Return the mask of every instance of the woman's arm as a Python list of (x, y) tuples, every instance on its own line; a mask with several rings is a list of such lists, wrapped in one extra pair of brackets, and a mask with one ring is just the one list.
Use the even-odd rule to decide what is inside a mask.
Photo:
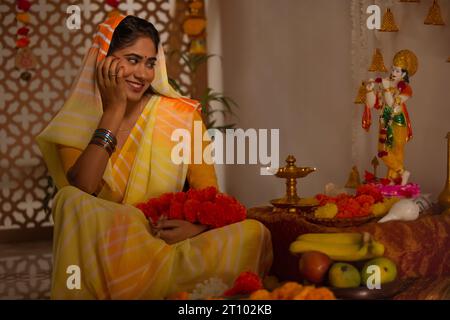
[[(125, 113), (127, 100), (124, 84), (123, 74), (123, 70), (119, 65), (120, 59), (110, 56), (99, 62), (96, 69), (96, 79), (101, 95), (103, 107), (103, 114), (98, 126), (99, 129), (106, 129), (116, 136)], [(98, 188), (103, 176), (109, 157), (108, 152), (102, 147), (93, 144), (89, 144), (78, 158), (75, 163), (67, 173), (67, 177), (70, 184), (90, 194), (94, 193)]]
[(209, 227), (202, 225), (198, 224), (194, 224), (184, 220), (162, 220), (158, 222), (153, 228), (157, 235), (168, 244), (173, 244), (196, 236), (203, 232), (207, 231)]
[[(102, 179), (109, 157), (109, 155), (105, 149), (99, 146), (90, 143), (83, 152), (79, 156), (72, 167), (67, 171), (67, 178), (70, 184), (90, 194), (92, 194), (100, 188), (102, 183)], [(120, 125), (121, 118), (120, 114), (110, 113), (105, 112), (102, 117), (97, 128), (104, 128), (110, 130), (115, 136)]]
[[(59, 155), (62, 165), (65, 176), (67, 177), (68, 172), (73, 166), (81, 154), (83, 150), (78, 149), (73, 147), (70, 147), (62, 145), (58, 145), (58, 151)], [(104, 181), (102, 180), (97, 189), (95, 193), (97, 194), (100, 192), (104, 185)]]
[[(202, 164), (197, 164), (193, 163), (193, 156), (190, 163), (188, 167), (187, 178), (190, 188), (196, 189), (200, 189), (205, 188), (211, 186), (218, 188), (217, 180), (216, 175), (214, 164), (207, 164), (202, 157)], [(193, 120), (202, 122), (202, 137), (206, 129), (199, 113), (195, 112)], [(194, 132), (192, 132), (191, 137), (191, 155), (193, 155), (194, 149), (194, 138), (195, 140)], [(209, 142), (203, 142), (203, 138), (202, 141), (202, 156)]]

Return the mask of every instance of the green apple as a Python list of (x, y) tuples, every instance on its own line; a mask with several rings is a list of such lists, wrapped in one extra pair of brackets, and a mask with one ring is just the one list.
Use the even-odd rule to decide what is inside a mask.
[(365, 286), (369, 277), (373, 275), (376, 275), (376, 271), (368, 270), (369, 266), (376, 266), (379, 268), (380, 276), (380, 284), (391, 282), (395, 280), (397, 276), (397, 268), (395, 263), (391, 260), (387, 258), (383, 257), (379, 257), (371, 260), (366, 263), (363, 268), (361, 272), (361, 284)]
[(352, 288), (359, 287), (361, 281), (360, 274), (357, 268), (350, 264), (346, 263), (341, 263), (337, 262), (339, 263), (334, 263), (331, 267), (329, 271), (329, 282), (331, 286), (338, 288)]

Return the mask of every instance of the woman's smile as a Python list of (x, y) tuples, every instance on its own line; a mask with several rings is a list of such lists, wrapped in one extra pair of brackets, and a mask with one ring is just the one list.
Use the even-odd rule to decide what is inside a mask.
[(128, 102), (138, 102), (150, 86), (155, 76), (155, 72), (154, 68), (156, 61), (157, 50), (153, 40), (147, 37), (140, 37), (130, 45), (124, 47), (113, 52), (113, 56), (121, 59), (120, 66), (123, 67), (123, 76), (126, 83), (125, 89), (127, 93)]
[(131, 80), (126, 80), (128, 87), (134, 92), (139, 93), (143, 90), (144, 86), (144, 84), (140, 82), (130, 81)]

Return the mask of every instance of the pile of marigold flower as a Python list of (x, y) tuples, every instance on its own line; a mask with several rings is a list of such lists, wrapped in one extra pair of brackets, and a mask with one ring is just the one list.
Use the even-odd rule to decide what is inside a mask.
[(148, 219), (155, 223), (162, 217), (169, 219), (186, 220), (192, 223), (198, 223), (216, 228), (221, 227), (244, 220), (246, 217), (246, 208), (233, 197), (223, 193), (219, 193), (216, 187), (209, 187), (202, 189), (191, 189), (186, 192), (166, 193), (157, 198), (153, 198), (144, 203), (137, 204), (136, 207), (141, 210)]
[(325, 287), (305, 286), (295, 282), (287, 282), (280, 287), (275, 289), (271, 293), (267, 290), (263, 289), (258, 290), (252, 293), (249, 298), (251, 300), (335, 300), (336, 298), (332, 291)]
[(316, 211), (316, 217), (337, 218), (347, 218), (364, 217), (372, 214), (373, 204), (384, 202), (384, 198), (379, 189), (373, 185), (368, 184), (362, 185), (357, 189), (356, 195), (351, 195), (343, 193), (335, 197), (331, 197), (323, 194), (316, 195), (316, 198), (319, 202), (320, 207)]

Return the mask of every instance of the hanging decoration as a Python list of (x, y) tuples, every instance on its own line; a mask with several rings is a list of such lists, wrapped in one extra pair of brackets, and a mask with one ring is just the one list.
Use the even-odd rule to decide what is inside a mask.
[(119, 0), (106, 0), (105, 3), (113, 8), (108, 14), (108, 17), (112, 17), (121, 14), (120, 10), (118, 10), (119, 2)]
[(384, 63), (383, 55), (382, 54), (380, 49), (378, 47), (375, 51), (375, 52), (372, 59), (372, 63), (368, 70), (370, 72), (387, 72), (387, 69)]
[(365, 104), (366, 100), (366, 89), (364, 83), (365, 82), (362, 82), (360, 87), (359, 87), (357, 95), (354, 102), (356, 104)]
[(31, 5), (30, 1), (26, 0), (17, 0), (16, 4), (17, 10), (16, 16), (17, 24), (17, 34), (16, 47), (15, 64), (16, 68), (20, 71), (20, 79), (25, 81), (29, 81), (32, 75), (31, 71), (35, 69), (37, 61), (30, 48), (29, 47), (30, 43), (29, 32), (30, 16), (29, 12)]
[(348, 178), (348, 179), (345, 185), (345, 188), (357, 189), (361, 184), (361, 181), (359, 172), (356, 166), (353, 166)]
[[(365, 13), (365, 9), (373, 2), (370, 0), (350, 0), (350, 6), (351, 28), (352, 28), (351, 37), (351, 73), (352, 85), (356, 90), (361, 83), (361, 79), (363, 79), (367, 71), (367, 67), (370, 62), (371, 56), (369, 49), (369, 40), (371, 32), (367, 27), (367, 19)], [(363, 166), (365, 153), (364, 152), (363, 147), (366, 136), (360, 129), (361, 114), (360, 108), (353, 107), (351, 118), (351, 122), (352, 126), (351, 131), (351, 163), (358, 168)]]
[(203, 0), (191, 0), (189, 4), (189, 11), (186, 19), (183, 24), (183, 29), (184, 33), (188, 35), (191, 41), (189, 51), (191, 54), (204, 55), (206, 54), (206, 20), (203, 9), (204, 5)]
[(425, 19), (424, 24), (429, 25), (434, 25), (441, 26), (446, 24), (443, 20), (441, 13), (440, 7), (437, 0), (434, 0), (432, 5), (426, 18)]
[(383, 32), (397, 32), (400, 30), (399, 29), (395, 21), (394, 15), (393, 14), (390, 8), (387, 8), (386, 12), (383, 17), (381, 29), (378, 31)]

